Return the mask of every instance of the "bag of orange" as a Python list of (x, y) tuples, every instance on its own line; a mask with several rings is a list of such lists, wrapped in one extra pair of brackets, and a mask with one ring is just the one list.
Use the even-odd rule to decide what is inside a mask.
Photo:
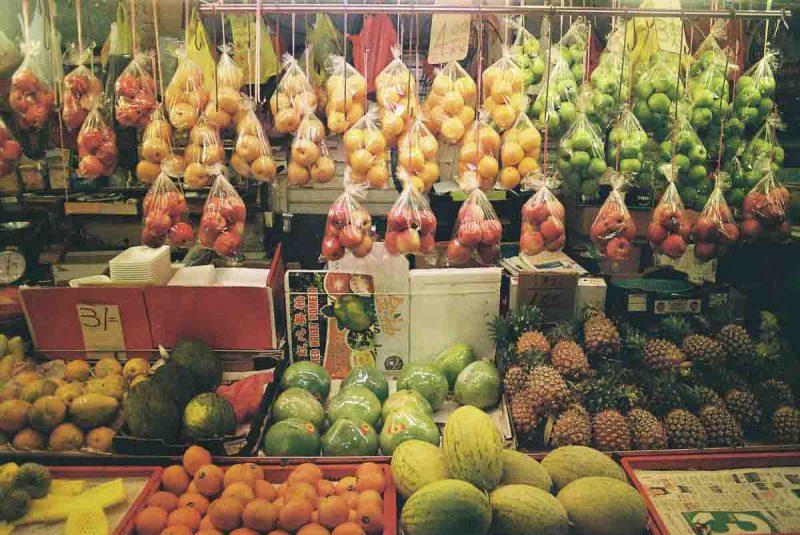
[(64, 77), (64, 88), (62, 112), (62, 119), (68, 130), (73, 131), (80, 128), (92, 108), (95, 101), (100, 98), (103, 92), (102, 83), (85, 64), (91, 53), (91, 48), (80, 51), (74, 46), (68, 55), (72, 63), (77, 66)]
[(166, 173), (161, 173), (149, 189), (143, 201), (143, 228), (141, 234), (142, 243), (149, 247), (157, 248), (167, 243), (176, 247), (188, 247), (194, 239), (194, 232), (188, 221), (188, 206), (184, 196)]
[(343, 134), (365, 114), (366, 104), (367, 82), (361, 74), (341, 56), (331, 56), (328, 61), (328, 67), (329, 77), (326, 83), (328, 97), (326, 108), (327, 124), (330, 131), (336, 134)]
[(480, 265), (492, 265), (498, 262), (500, 255), (500, 242), (502, 234), (502, 226), (496, 213), (485, 193), (478, 188), (473, 188), (459, 210), (454, 227), (452, 238), (447, 247), (447, 261), (450, 266), (462, 266), (474, 258)]
[(289, 53), (283, 55), (283, 66), (284, 74), (270, 100), (270, 108), (274, 118), (276, 130), (282, 133), (291, 133), (295, 132), (306, 110), (315, 111), (317, 107), (317, 98), (310, 81), (297, 62)]
[(237, 136), (234, 153), (231, 157), (231, 165), (240, 176), (247, 178), (252, 178), (259, 181), (273, 181), (276, 176), (276, 166), (273, 156), (271, 146), (262, 126), (253, 109), (254, 103), (249, 101), (243, 104), (250, 109), (237, 126)]
[(500, 188), (509, 190), (514, 189), (527, 177), (540, 169), (539, 160), (541, 144), (541, 135), (524, 111), (519, 113), (513, 126), (502, 134), (500, 153), (502, 167), (500, 171)]
[(335, 175), (335, 165), (333, 160), (329, 155), (324, 139), (324, 125), (310, 109), (305, 114), (298, 127), (296, 135), (291, 145), (290, 158), (287, 170), (288, 186), (302, 186), (311, 183), (328, 183)]
[(398, 169), (406, 172), (410, 178), (411, 183), (419, 192), (429, 192), (439, 177), (439, 167), (437, 162), (438, 150), (438, 143), (435, 137), (424, 124), (422, 115), (420, 112), (414, 119), (409, 129), (401, 135), (398, 144)]
[(224, 152), (219, 131), (208, 123), (205, 116), (201, 116), (197, 123), (190, 131), (189, 142), (184, 151), (184, 160), (186, 165), (184, 173), (184, 184), (191, 189), (199, 189), (209, 186), (212, 181), (212, 167), (224, 163)]
[(117, 121), (121, 126), (135, 128), (142, 130), (146, 125), (152, 113), (158, 106), (156, 99), (156, 90), (155, 81), (150, 70), (150, 58), (149, 54), (137, 52), (132, 60), (126, 67), (115, 82), (115, 116)]
[(211, 95), (205, 108), (205, 113), (210, 124), (218, 129), (228, 128), (233, 123), (237, 123), (242, 113), (241, 103), (242, 99), (240, 92), (243, 82), (243, 72), (231, 57), (232, 49), (231, 44), (223, 44), (219, 46), (220, 56), (216, 66), (216, 82), (215, 93)]
[(166, 119), (161, 107), (153, 111), (143, 134), (141, 149), (141, 159), (136, 167), (136, 176), (141, 183), (152, 184), (163, 170), (170, 176), (182, 176), (185, 167), (183, 158), (174, 153), (171, 144), (172, 127)]
[(458, 155), (458, 169), (459, 175), (457, 181), (462, 189), (469, 191), (475, 186), (486, 192), (494, 188), (499, 170), (498, 158), (501, 139), (499, 134), (489, 123), (489, 114), (482, 109), (478, 120), (474, 121), (464, 136), (462, 145)]
[(425, 122), (430, 131), (438, 135), (445, 143), (456, 144), (460, 142), (468, 128), (473, 122), (475, 118), (475, 109), (477, 94), (477, 86), (475, 82), (463, 68), (456, 62), (452, 61), (439, 71), (434, 78), (430, 92), (422, 107), (425, 114)]
[(52, 78), (41, 69), (42, 61), (38, 58), (42, 54), (48, 53), (40, 42), (31, 42), (21, 47), (25, 55), (24, 59), (13, 75), (11, 81), (11, 91), (9, 95), (9, 104), (15, 115), (18, 127), (23, 130), (40, 129), (45, 126), (54, 107), (54, 96)]
[(344, 134), (344, 141), (345, 161), (349, 172), (347, 176), (350, 182), (357, 184), (364, 184), (371, 188), (387, 188), (390, 182), (389, 161), (390, 157), (387, 147), (386, 137), (376, 124), (377, 114), (377, 108), (373, 107)]
[(368, 211), (361, 204), (360, 200), (364, 199), (367, 189), (362, 185), (348, 183), (345, 187), (345, 191), (334, 201), (329, 210), (321, 248), (320, 262), (340, 260), (348, 250), (355, 256), (362, 259), (372, 251), (374, 235), (372, 229), (372, 219)]
[(164, 99), (170, 122), (175, 129), (180, 130), (191, 129), (197, 122), (202, 111), (206, 109), (209, 98), (208, 92), (204, 85), (204, 74), (200, 67), (187, 57), (185, 49), (181, 49), (177, 51), (178, 65), (172, 78), (165, 91)]
[(117, 165), (118, 153), (116, 133), (108, 124), (104, 118), (99, 102), (95, 102), (94, 107), (85, 120), (78, 134), (77, 140), (79, 161), (78, 176), (84, 179), (93, 180), (103, 176), (110, 176), (115, 170)]
[(378, 75), (375, 80), (376, 97), (380, 110), (380, 117), (381, 129), (386, 137), (389, 146), (395, 146), (398, 138), (415, 115), (418, 108), (416, 80), (400, 57), (401, 51), (398, 47), (392, 47), (394, 58)]
[(204, 206), (198, 233), (199, 244), (206, 249), (212, 249), (221, 257), (232, 260), (240, 256), (245, 227), (246, 215), (246, 206), (239, 195), (225, 176), (225, 168), (220, 165), (213, 165), (210, 170), (210, 174), (215, 177), (214, 181)]
[(505, 49), (501, 58), (484, 70), (482, 74), (483, 88), (483, 107), (490, 113), (493, 124), (498, 132), (502, 132), (513, 126), (519, 114), (527, 111), (528, 105), (528, 98), (524, 93), (525, 77), (524, 72), (513, 60), (509, 50)]

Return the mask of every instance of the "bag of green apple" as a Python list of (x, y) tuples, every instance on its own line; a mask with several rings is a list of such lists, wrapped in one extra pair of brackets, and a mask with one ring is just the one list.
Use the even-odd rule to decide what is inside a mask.
[(452, 267), (463, 266), (473, 259), (480, 265), (495, 265), (500, 259), (500, 241), (502, 234), (502, 226), (496, 213), (485, 193), (475, 186), (468, 194), (466, 199), (460, 208), (454, 226), (452, 238), (447, 247), (447, 264)]
[(565, 212), (562, 204), (551, 191), (559, 187), (559, 182), (556, 174), (545, 176), (540, 172), (537, 176), (531, 177), (523, 183), (523, 188), (537, 191), (522, 207), (521, 215), (520, 250), (523, 254), (532, 256), (545, 251), (555, 252), (563, 249), (566, 237), (564, 216)]
[(437, 220), (426, 198), (415, 186), (411, 178), (405, 169), (398, 169), (397, 176), (403, 187), (402, 192), (387, 214), (387, 230), (385, 238), (385, 250), (389, 255), (420, 254), (426, 256), (433, 255), (435, 251), (435, 235)]
[(643, 169), (645, 161), (644, 153), (648, 143), (648, 137), (629, 105), (625, 104), (624, 108), (614, 123), (608, 135), (608, 144), (606, 161), (607, 165), (623, 173), (632, 175), (637, 185), (642, 186), (639, 176)]
[(758, 178), (755, 178), (751, 184), (748, 179), (748, 175), (743, 168), (739, 157), (735, 156), (723, 162), (722, 169), (730, 175), (731, 187), (725, 193), (726, 200), (730, 207), (737, 209), (741, 209), (744, 198), (751, 187), (757, 183)]
[[(347, 250), (358, 258), (364, 258), (372, 251), (374, 234), (372, 228), (372, 219), (368, 211), (361, 203), (366, 197), (367, 187), (363, 184), (355, 184), (351, 181), (345, 180), (345, 191), (334, 201), (329, 209), (321, 247), (320, 263), (327, 261), (335, 261), (341, 259)], [(349, 171), (345, 170), (345, 176)]]
[(226, 178), (227, 168), (219, 164), (210, 167), (210, 174), (216, 177), (206, 200), (200, 222), (198, 233), (199, 244), (206, 249), (213, 249), (219, 256), (231, 260), (238, 258), (241, 254), (241, 248), (244, 234), (246, 217), (246, 206), (235, 189)]
[(732, 213), (725, 199), (724, 190), (728, 189), (730, 182), (730, 178), (727, 172), (720, 171), (715, 174), (715, 186), (708, 200), (692, 228), (691, 239), (694, 245), (694, 257), (703, 263), (723, 255), (727, 250), (728, 246), (736, 242), (739, 238), (739, 230), (735, 223)]
[(623, 189), (631, 182), (631, 176), (623, 173), (615, 172), (610, 177), (612, 189), (599, 211), (590, 229), (590, 237), (599, 254), (612, 260), (625, 260), (629, 255), (632, 243), (636, 235), (637, 229), (625, 203)]
[(559, 53), (562, 59), (567, 62), (573, 78), (576, 83), (580, 83), (583, 79), (584, 75), (584, 65), (587, 43), (590, 36), (590, 28), (584, 18), (578, 18), (572, 24), (555, 46), (555, 50)]
[(497, 131), (502, 132), (513, 126), (518, 114), (528, 109), (529, 100), (525, 93), (524, 74), (522, 70), (512, 58), (510, 49), (504, 48), (502, 57), (483, 71), (482, 75), (483, 89), (483, 108), (489, 112), (492, 121)]
[(765, 172), (762, 179), (749, 191), (743, 202), (741, 230), (741, 236), (744, 241), (756, 241), (760, 240), (775, 241), (783, 241), (788, 238), (791, 232), (791, 226), (788, 219), (788, 209), (790, 198), (790, 194), (787, 188), (777, 182), (774, 172), (766, 166)]
[[(758, 169), (760, 163), (776, 172), (781, 168), (784, 160), (784, 148), (778, 143), (777, 136), (777, 130), (785, 126), (778, 115), (775, 113), (768, 117), (747, 145), (742, 154), (742, 164), (746, 172), (751, 172)], [(755, 176), (750, 174), (749, 179), (755, 179)], [(763, 171), (759, 176), (763, 176)]]
[(764, 121), (772, 112), (775, 106), (774, 99), (776, 84), (774, 73), (778, 59), (775, 51), (767, 51), (763, 58), (750, 67), (735, 83), (733, 103), (736, 115), (747, 127), (753, 127)]
[(708, 172), (705, 164), (708, 155), (705, 147), (688, 120), (689, 114), (688, 106), (682, 105), (672, 125), (674, 132), (660, 144), (660, 158), (663, 163), (672, 163), (674, 157), (674, 165), (678, 173), (677, 186), (687, 205), (692, 209), (701, 210), (707, 200), (706, 195), (710, 194), (712, 185), (708, 178)]
[(552, 60), (549, 71), (545, 70), (545, 82), (531, 107), (532, 117), (537, 128), (543, 131), (546, 126), (550, 136), (556, 137), (567, 131), (577, 117), (577, 111), (576, 100), (578, 87), (567, 63), (557, 54), (551, 54)]
[(645, 131), (652, 133), (657, 141), (662, 141), (668, 136), (670, 127), (670, 117), (674, 112), (673, 107), (677, 98), (683, 95), (684, 91), (679, 75), (680, 70), (677, 54), (662, 51), (652, 57), (650, 65), (639, 78), (634, 87), (633, 105), (633, 111)]
[(511, 190), (517, 187), (523, 179), (540, 170), (539, 161), (541, 146), (541, 135), (524, 112), (518, 114), (514, 125), (501, 136), (501, 148), (500, 152), (501, 164), (499, 183), (501, 189)]
[(684, 206), (676, 185), (678, 178), (678, 169), (670, 164), (663, 164), (659, 169), (666, 178), (668, 185), (653, 213), (653, 218), (647, 229), (647, 238), (654, 252), (665, 255), (673, 259), (681, 258), (686, 252), (691, 232), (691, 226), (685, 213)]
[(600, 56), (598, 64), (589, 77), (593, 91), (587, 112), (591, 121), (604, 130), (608, 127), (620, 104), (628, 101), (631, 62), (624, 45), (624, 28), (620, 28), (610, 34), (606, 47)]
[(512, 58), (518, 66), (522, 69), (524, 76), (524, 86), (526, 94), (534, 94), (536, 85), (540, 83), (543, 77), (545, 69), (544, 57), (540, 53), (540, 44), (537, 38), (532, 35), (522, 24), (522, 17), (517, 18), (510, 18), (508, 23), (510, 28), (516, 32), (513, 44), (510, 51)]
[[(599, 195), (599, 182), (606, 172), (607, 168), (604, 152), (604, 141), (602, 132), (589, 118), (585, 111), (579, 111), (577, 118), (565, 135), (561, 139), (559, 146), (559, 159), (557, 165), (560, 177), (566, 183), (568, 191), (579, 192), (583, 200), (587, 201), (597, 199)], [(579, 98), (579, 109), (585, 110), (591, 98), (591, 92), (587, 86), (583, 85)]]
[(489, 122), (489, 113), (481, 108), (478, 120), (474, 121), (468, 130), (464, 135), (462, 144), (459, 150), (457, 168), (458, 172), (457, 183), (462, 190), (469, 191), (476, 187), (488, 191), (494, 188), (499, 170), (498, 158), (501, 141), (501, 137)]
[(729, 97), (729, 84), (727, 77), (736, 67), (736, 63), (718, 46), (717, 39), (725, 34), (725, 21), (717, 21), (712, 27), (710, 32), (693, 58), (690, 68), (690, 76), (687, 83), (689, 96), (692, 103), (691, 123), (694, 128), (701, 131), (713, 124), (719, 126), (721, 117), (726, 117), (730, 108)]

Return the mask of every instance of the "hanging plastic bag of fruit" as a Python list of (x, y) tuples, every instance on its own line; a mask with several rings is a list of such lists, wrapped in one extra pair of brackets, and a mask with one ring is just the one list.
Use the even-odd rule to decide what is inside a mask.
[(488, 112), (481, 110), (479, 119), (473, 122), (464, 136), (463, 142), (460, 148), (458, 156), (458, 176), (457, 181), (462, 190), (471, 191), (472, 188), (477, 187), (484, 191), (488, 191), (494, 188), (499, 170), (498, 158), (501, 138), (489, 122), (490, 117)]
[(23, 59), (23, 57), (13, 41), (9, 38), (5, 32), (0, 31), (0, 77), (5, 78), (12, 74), (15, 69), (19, 66)]
[(637, 80), (634, 86), (633, 111), (646, 132), (653, 134), (656, 140), (660, 142), (669, 136), (670, 129), (670, 118), (674, 113), (675, 101), (683, 97), (684, 92), (683, 85), (680, 79), (677, 54), (662, 51), (653, 56), (650, 65)]
[(77, 50), (77, 46), (73, 46), (67, 54), (67, 61), (77, 66), (64, 77), (64, 88), (62, 112), (62, 120), (69, 131), (78, 130), (93, 107), (93, 103), (102, 97), (103, 89), (101, 82), (85, 64), (90, 59), (91, 49), (88, 48), (82, 51)]
[(215, 166), (224, 164), (224, 150), (218, 130), (209, 124), (205, 116), (201, 115), (194, 127), (190, 130), (189, 142), (184, 151), (184, 160), (186, 165), (184, 173), (184, 185), (190, 189), (200, 189), (210, 186), (214, 177), (213, 172)]
[(791, 232), (791, 227), (788, 217), (790, 194), (786, 187), (778, 183), (773, 172), (768, 166), (764, 166), (765, 173), (763, 177), (747, 194), (743, 202), (742, 214), (744, 218), (741, 224), (741, 236), (744, 241), (782, 241), (788, 238)]
[(575, 82), (579, 84), (582, 81), (584, 73), (584, 65), (587, 43), (590, 36), (590, 30), (586, 21), (582, 17), (575, 20), (556, 45), (555, 49), (567, 64)]
[(777, 137), (777, 130), (785, 127), (778, 114), (773, 112), (765, 121), (747, 145), (742, 153), (742, 164), (752, 187), (763, 174), (750, 173), (763, 165), (759, 162), (766, 162), (766, 166), (776, 173), (781, 168), (784, 161), (784, 149), (779, 143)]
[(150, 119), (143, 133), (141, 149), (141, 158), (136, 167), (136, 176), (139, 181), (146, 184), (152, 184), (162, 172), (162, 168), (170, 176), (180, 176), (184, 169), (183, 158), (174, 154), (171, 144), (172, 127), (166, 119), (161, 107), (152, 112)]
[(390, 147), (395, 146), (399, 137), (410, 123), (418, 108), (416, 80), (401, 58), (401, 49), (395, 46), (391, 48), (395, 58), (378, 75), (375, 80), (376, 97), (380, 110), (380, 120), (381, 128)]
[(115, 96), (115, 117), (120, 126), (134, 128), (141, 130), (145, 127), (152, 113), (158, 106), (156, 99), (156, 90), (155, 81), (150, 70), (151, 58), (149, 54), (138, 52), (117, 79), (114, 86)]
[(102, 176), (110, 176), (116, 168), (118, 156), (117, 139), (114, 129), (110, 127), (104, 116), (100, 101), (96, 101), (94, 107), (90, 112), (80, 129), (77, 139), (79, 163), (77, 172), (78, 176), (86, 180), (94, 180)]
[(303, 66), (306, 73), (315, 90), (319, 104), (316, 112), (324, 108), (327, 101), (327, 92), (325, 86), (328, 76), (326, 66), (328, 57), (344, 55), (342, 34), (336, 28), (328, 15), (323, 13), (317, 13), (315, 22), (312, 29), (307, 36), (307, 44)]
[(286, 134), (295, 132), (301, 120), (305, 110), (317, 110), (317, 97), (307, 77), (291, 54), (286, 53), (283, 57), (283, 68), (284, 74), (270, 100), (270, 108), (274, 118), (276, 131)]
[(647, 187), (650, 181), (641, 179), (641, 175), (645, 167), (645, 154), (648, 144), (648, 136), (627, 103), (610, 130), (608, 137), (607, 155), (606, 162), (608, 166), (623, 173), (631, 175), (635, 183), (640, 187)]
[(599, 187), (601, 178), (605, 175), (608, 169), (604, 155), (604, 143), (603, 134), (596, 124), (592, 123), (585, 111), (590, 104), (592, 96), (587, 86), (583, 85), (578, 101), (580, 110), (575, 121), (565, 135), (561, 138), (559, 146), (559, 160), (557, 164), (559, 175), (566, 185), (569, 192), (580, 192), (582, 201), (592, 201), (599, 199)]
[(231, 165), (238, 174), (245, 178), (251, 178), (261, 182), (275, 181), (277, 170), (270, 143), (259, 120), (255, 114), (251, 100), (242, 104), (251, 108), (237, 126), (237, 137), (234, 152), (231, 158)]
[(329, 155), (324, 139), (324, 125), (311, 110), (306, 110), (291, 145), (290, 158), (287, 170), (288, 185), (291, 187), (302, 186), (312, 183), (327, 183), (335, 176), (335, 165), (333, 160)]
[(452, 238), (447, 247), (447, 261), (449, 266), (464, 266), (473, 258), (481, 265), (494, 265), (498, 263), (500, 256), (500, 242), (502, 234), (502, 226), (496, 213), (485, 193), (476, 187), (472, 188), (459, 210), (454, 226)]
[(3, 119), (0, 116), (0, 177), (4, 177), (14, 171), (22, 155), (22, 148), (19, 142), (15, 139), (11, 130)]
[(326, 109), (327, 123), (329, 130), (335, 134), (342, 134), (363, 116), (366, 110), (366, 101), (367, 83), (363, 76), (341, 56), (331, 56), (328, 62), (329, 77), (326, 83), (328, 97)]
[(774, 51), (768, 50), (763, 58), (750, 67), (736, 82), (733, 103), (736, 115), (744, 124), (747, 128), (751, 130), (761, 123), (772, 113), (775, 106), (774, 100), (776, 85), (774, 70), (777, 65), (777, 56)]
[[(708, 177), (708, 172), (705, 164), (707, 157), (707, 152), (702, 142), (689, 122), (689, 107), (682, 104), (679, 108), (677, 118), (672, 122), (674, 131), (660, 145), (660, 158), (663, 163), (671, 163), (674, 156), (674, 165), (678, 173), (677, 187), (687, 206), (695, 210), (702, 210), (713, 187)], [(673, 138), (676, 142), (673, 148)]]
[(392, 256), (410, 254), (428, 256), (433, 255), (435, 251), (435, 235), (437, 224), (437, 220), (425, 196), (421, 193), (407, 172), (403, 169), (398, 169), (397, 175), (403, 186), (403, 190), (387, 215), (387, 230), (385, 238), (385, 251)]
[(690, 76), (687, 84), (689, 93), (692, 103), (691, 124), (699, 132), (703, 132), (711, 126), (717, 127), (717, 137), (721, 117), (727, 117), (730, 108), (728, 76), (737, 68), (736, 59), (720, 47), (718, 41), (725, 38), (728, 21), (720, 19), (713, 23), (708, 34), (694, 55), (689, 70)]
[(549, 73), (546, 69), (543, 85), (531, 107), (534, 124), (541, 130), (547, 127), (549, 137), (558, 137), (568, 130), (577, 117), (577, 109), (576, 102), (578, 86), (573, 78), (568, 64), (556, 54), (552, 54), (553, 58)]
[(243, 115), (241, 108), (242, 97), (240, 92), (243, 82), (243, 74), (241, 70), (231, 57), (232, 45), (228, 44), (219, 45), (220, 56), (216, 66), (216, 86), (210, 93), (210, 98), (205, 108), (205, 113), (210, 124), (218, 129), (226, 129), (232, 124), (238, 123), (238, 119)]
[(491, 119), (497, 131), (502, 132), (513, 126), (519, 113), (527, 110), (529, 102), (525, 94), (524, 75), (523, 71), (513, 60), (509, 49), (504, 49), (502, 57), (483, 71), (482, 75), (483, 89), (483, 107), (490, 113)]
[(681, 258), (686, 252), (691, 233), (691, 225), (685, 212), (683, 204), (676, 185), (678, 178), (678, 169), (670, 164), (663, 164), (660, 169), (668, 181), (668, 185), (653, 213), (653, 219), (647, 229), (647, 238), (654, 252), (665, 255), (673, 259)]
[[(748, 179), (749, 174), (746, 174), (738, 157), (732, 157), (722, 163), (722, 169), (730, 175), (731, 187), (725, 191), (725, 198), (730, 207), (735, 210), (741, 210), (743, 203), (745, 197), (750, 188), (756, 184), (759, 178), (755, 178), (751, 183)], [(754, 176), (764, 176), (763, 175), (752, 175)]]
[(453, 61), (446, 64), (436, 75), (433, 80), (431, 90), (422, 107), (424, 113), (426, 126), (443, 141), (450, 144), (457, 144), (461, 141), (465, 133), (475, 119), (475, 111), (477, 96), (477, 84), (457, 62)]
[(53, 81), (50, 74), (45, 72), (41, 67), (42, 62), (40, 56), (49, 53), (40, 42), (31, 42), (20, 46), (25, 57), (13, 75), (11, 81), (11, 91), (9, 97), (9, 105), (14, 112), (17, 125), (21, 130), (40, 129), (45, 126), (53, 109), (54, 103)]
[(209, 171), (215, 178), (204, 206), (198, 231), (198, 242), (204, 248), (214, 250), (219, 256), (229, 260), (234, 260), (240, 258), (246, 218), (246, 206), (239, 195), (226, 177), (226, 171), (223, 165), (212, 165)]
[(703, 262), (706, 262), (723, 255), (727, 250), (728, 246), (738, 241), (740, 233), (724, 195), (724, 190), (728, 188), (730, 180), (727, 173), (721, 171), (716, 173), (715, 186), (704, 208), (692, 228), (691, 237), (694, 247), (694, 257)]
[(421, 111), (414, 119), (407, 131), (402, 134), (398, 142), (398, 171), (404, 171), (412, 184), (418, 191), (425, 193), (429, 192), (439, 177), (438, 154), (439, 147), (436, 138), (427, 127), (424, 122), (424, 116)]
[(141, 233), (142, 243), (148, 247), (157, 248), (167, 243), (174, 247), (189, 247), (194, 240), (194, 232), (188, 221), (188, 206), (183, 194), (166, 173), (160, 173), (148, 191), (143, 202), (143, 227)]
[(344, 143), (345, 161), (347, 166), (346, 179), (355, 184), (362, 184), (370, 188), (383, 189), (389, 187), (390, 183), (389, 153), (387, 147), (387, 142), (383, 132), (378, 127), (376, 123), (378, 115), (377, 107), (373, 107), (344, 134)]
[(563, 250), (566, 239), (565, 212), (563, 205), (551, 191), (559, 186), (557, 175), (551, 174), (546, 176), (540, 172), (528, 177), (523, 183), (523, 188), (536, 190), (535, 194), (523, 205), (521, 213), (520, 251), (526, 255), (533, 256), (545, 251), (554, 252)]
[(511, 18), (509, 21), (510, 28), (516, 32), (514, 41), (510, 53), (512, 58), (523, 72), (523, 84), (525, 94), (534, 94), (536, 88), (543, 78), (545, 67), (544, 56), (541, 54), (539, 41), (526, 29), (522, 23), (522, 19)]
[(511, 190), (517, 187), (524, 179), (540, 170), (539, 159), (541, 147), (541, 135), (524, 111), (519, 113), (513, 126), (504, 132), (501, 137), (502, 143), (500, 153), (501, 158), (500, 183), (501, 189)]
[(205, 88), (203, 71), (191, 60), (187, 57), (185, 49), (181, 48), (177, 51), (178, 65), (172, 78), (166, 89), (164, 98), (170, 122), (176, 130), (184, 130), (191, 129), (196, 123), (202, 111), (206, 109), (209, 95)]
[(348, 250), (357, 258), (365, 257), (372, 251), (374, 235), (372, 228), (372, 219), (368, 211), (361, 203), (366, 197), (366, 187), (362, 184), (355, 184), (351, 182), (346, 182), (345, 190), (332, 204), (329, 210), (322, 243), (320, 262), (340, 260)]
[(605, 131), (622, 104), (628, 102), (631, 67), (630, 55), (624, 45), (624, 28), (619, 28), (610, 34), (605, 48), (601, 55), (597, 66), (590, 75), (590, 81), (593, 91), (587, 111), (590, 120), (602, 130)]
[(630, 182), (630, 177), (622, 173), (613, 173), (610, 177), (612, 189), (599, 211), (590, 229), (590, 238), (597, 249), (599, 254), (612, 260), (624, 260), (628, 258), (637, 229), (625, 203), (623, 190)]

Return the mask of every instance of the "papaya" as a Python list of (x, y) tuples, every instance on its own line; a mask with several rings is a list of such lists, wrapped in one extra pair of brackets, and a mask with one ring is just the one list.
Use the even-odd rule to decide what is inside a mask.
[(69, 416), (73, 423), (85, 429), (89, 429), (105, 425), (113, 419), (119, 408), (119, 402), (113, 397), (101, 394), (93, 393), (87, 393), (75, 399), (70, 406), (69, 411)]
[(67, 409), (66, 404), (60, 399), (53, 395), (50, 395), (39, 398), (34, 403), (30, 415), (30, 419), (31, 427), (38, 431), (45, 433), (49, 432), (60, 424), (65, 420)]

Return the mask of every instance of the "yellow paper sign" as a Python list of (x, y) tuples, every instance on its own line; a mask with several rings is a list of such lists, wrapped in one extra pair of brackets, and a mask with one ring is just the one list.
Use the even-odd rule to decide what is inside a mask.
[(76, 308), (84, 342), (85, 350), (105, 350), (109, 351), (124, 350), (125, 346), (121, 316), (118, 305), (90, 304), (77, 304)]
[[(471, 23), (471, 14), (434, 14), (432, 17), (429, 49), (427, 61), (431, 64), (438, 64), (465, 59), (469, 47)], [(435, 5), (451, 6), (472, 4), (471, 0), (437, 0)]]

